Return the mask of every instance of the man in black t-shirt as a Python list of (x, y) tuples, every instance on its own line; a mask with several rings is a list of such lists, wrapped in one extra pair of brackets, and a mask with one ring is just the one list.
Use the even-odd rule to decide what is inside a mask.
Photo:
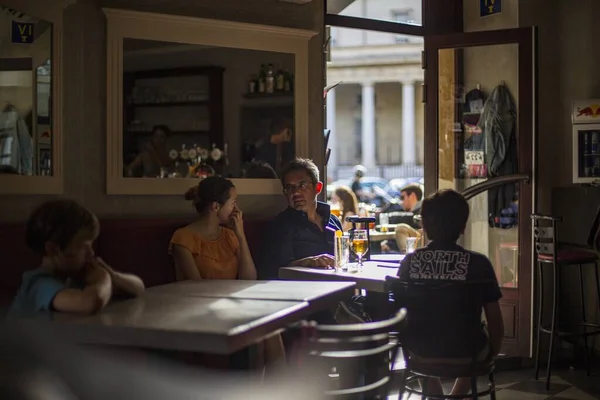
[[(437, 285), (449, 283), (448, 287), (457, 289), (440, 291), (436, 297), (419, 299), (420, 303), (427, 302), (420, 310), (430, 308), (437, 318), (434, 322), (438, 329), (426, 329), (427, 322), (423, 322), (423, 329), (416, 334), (410, 349), (418, 358), (442, 363), (450, 358), (452, 363), (461, 358), (466, 358), (466, 362), (471, 361), (467, 355), (473, 354), (474, 346), (472, 339), (465, 339), (464, 326), (468, 323), (479, 323), (482, 304), (487, 323), (487, 333), (482, 331), (477, 341), (480, 361), (499, 354), (504, 332), (503, 321), (498, 301), (502, 296), (492, 264), (486, 256), (466, 250), (456, 243), (465, 229), (469, 214), (469, 205), (461, 194), (452, 190), (441, 190), (424, 200), (421, 211), (423, 228), (431, 242), (428, 246), (406, 256), (401, 263), (398, 274), (402, 281), (414, 281)], [(450, 395), (466, 395), (470, 387), (470, 378), (458, 378)], [(430, 380), (427, 384), (430, 395), (443, 394), (443, 389), (439, 380)], [(415, 315), (417, 321), (428, 321), (427, 316)], [(458, 310), (444, 305), (462, 304)]]

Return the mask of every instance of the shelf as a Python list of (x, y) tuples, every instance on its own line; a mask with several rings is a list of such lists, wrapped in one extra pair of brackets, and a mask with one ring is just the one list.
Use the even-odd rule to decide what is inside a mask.
[[(202, 135), (210, 135), (211, 133), (210, 131), (206, 130), (185, 130), (183, 131), (171, 131), (171, 134), (178, 134), (191, 135), (195, 134)], [(126, 130), (125, 132), (126, 134), (135, 135), (149, 135), (153, 133), (153, 131), (134, 131)]]
[(274, 107), (293, 106), (294, 102), (294, 92), (276, 92), (274, 93), (261, 93), (247, 94), (243, 95), (243, 100), (242, 104), (247, 107)]
[(127, 107), (137, 108), (146, 107), (181, 107), (192, 106), (207, 105), (211, 104), (209, 100), (199, 100), (195, 101), (189, 101), (173, 102), (151, 103), (131, 103), (127, 104)]

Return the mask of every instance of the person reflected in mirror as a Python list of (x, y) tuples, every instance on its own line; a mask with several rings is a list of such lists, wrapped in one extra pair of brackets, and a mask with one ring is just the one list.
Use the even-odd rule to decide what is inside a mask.
[(173, 161), (169, 156), (169, 150), (167, 146), (167, 139), (171, 134), (171, 130), (165, 125), (157, 125), (153, 127), (151, 138), (144, 145), (142, 150), (126, 168), (126, 173), (128, 177), (138, 176), (155, 178), (161, 176), (161, 169), (167, 169), (173, 165)]
[(99, 222), (94, 214), (76, 202), (68, 199), (47, 201), (34, 211), (27, 222), (25, 238), (28, 247), (42, 256), (42, 262), (39, 268), (24, 273), (21, 286), (11, 306), (9, 313), (10, 317), (25, 317), (52, 311), (69, 313), (92, 314), (102, 309), (109, 301), (113, 295), (138, 296), (144, 292), (144, 283), (135, 275), (117, 272), (94, 254), (93, 244), (99, 232)]
[(247, 164), (244, 168), (243, 174), (243, 178), (252, 179), (278, 179), (277, 174), (273, 168), (267, 163), (263, 161), (259, 160), (253, 160)]
[(21, 175), (33, 175), (33, 143), (29, 128), (21, 114), (13, 104), (6, 102), (5, 103), (0, 114), (0, 165), (6, 167), (11, 167)]
[(292, 123), (287, 118), (277, 117), (271, 121), (269, 136), (263, 143), (259, 143), (255, 160), (260, 160), (270, 165), (276, 172), (279, 175), (285, 165), (294, 158), (294, 148), (292, 128)]
[(352, 223), (345, 220), (348, 216), (358, 215), (358, 201), (353, 191), (349, 188), (345, 186), (340, 186), (335, 190), (331, 200), (331, 204), (339, 204), (340, 208), (340, 212), (342, 225), (344, 231), (346, 232), (352, 228)]
[(283, 188), (283, 192), (288, 204), (288, 208), (276, 216), (269, 226), (265, 240), (258, 272), (261, 279), (278, 279), (279, 268), (289, 266), (299, 266), (317, 268), (332, 268), (334, 264), (334, 232), (342, 229), (342, 225), (338, 218), (331, 213), (329, 204), (317, 201), (317, 197), (323, 188), (323, 184), (319, 179), (319, 171), (317, 167), (310, 159), (297, 158), (287, 164), (280, 176)]

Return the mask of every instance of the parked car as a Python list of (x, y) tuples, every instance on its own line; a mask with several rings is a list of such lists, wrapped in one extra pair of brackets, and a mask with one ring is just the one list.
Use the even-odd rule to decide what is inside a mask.
[[(390, 182), (386, 179), (378, 177), (364, 177), (361, 179), (361, 183), (364, 190), (373, 192), (374, 186), (384, 190)], [(352, 183), (352, 179), (350, 178), (348, 179), (341, 179), (331, 183), (327, 185), (327, 197), (329, 201), (338, 186), (344, 186), (351, 187)], [(374, 204), (379, 205), (383, 202), (379, 195), (375, 194)]]
[(403, 187), (409, 184), (414, 183), (418, 183), (423, 189), (424, 183), (424, 178), (416, 177), (412, 177), (410, 178), (398, 178), (392, 179), (389, 183), (385, 188), (385, 191), (392, 196), (400, 196), (400, 192)]

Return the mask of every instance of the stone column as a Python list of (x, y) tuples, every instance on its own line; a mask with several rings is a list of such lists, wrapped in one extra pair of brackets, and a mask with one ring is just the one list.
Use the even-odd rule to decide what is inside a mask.
[(335, 177), (337, 168), (338, 158), (337, 136), (336, 127), (336, 89), (334, 88), (328, 92), (326, 99), (326, 129), (331, 130), (328, 147), (331, 149), (331, 154), (327, 168), (333, 177)]
[(404, 82), (402, 85), (402, 164), (416, 164), (416, 151), (415, 110), (415, 86), (414, 82)]
[(375, 146), (376, 142), (375, 137), (375, 99), (374, 84), (370, 82), (362, 84), (362, 131), (361, 135), (362, 143), (362, 157), (361, 164), (369, 170), (369, 173), (373, 173), (376, 166), (376, 150)]

